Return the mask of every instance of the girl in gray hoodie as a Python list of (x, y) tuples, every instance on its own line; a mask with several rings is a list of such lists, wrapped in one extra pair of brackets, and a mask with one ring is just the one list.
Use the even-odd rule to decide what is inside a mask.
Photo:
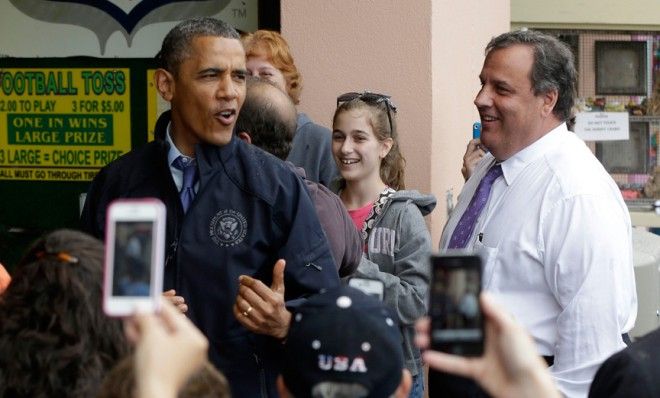
[(435, 196), (421, 194), (417, 191), (404, 190), (404, 173), (405, 161), (399, 149), (396, 127), (396, 108), (387, 95), (366, 92), (343, 94), (337, 98), (337, 109), (333, 118), (332, 149), (341, 177), (336, 187), (340, 197), (361, 234), (364, 246), (364, 256), (354, 276), (382, 281), (384, 285), (383, 301), (398, 315), (401, 326), (406, 366), (413, 376), (413, 387), (411, 397), (423, 397), (423, 372), (419, 350), (414, 346), (414, 322), (426, 313), (426, 296), (430, 278), (430, 266), (428, 260), (431, 249), (431, 239), (423, 217), (432, 211), (436, 203)]

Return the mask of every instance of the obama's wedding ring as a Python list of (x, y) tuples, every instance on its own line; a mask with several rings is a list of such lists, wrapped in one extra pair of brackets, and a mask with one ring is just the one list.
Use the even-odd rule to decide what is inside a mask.
[(251, 306), (249, 306), (246, 310), (242, 312), (242, 315), (246, 316), (246, 317), (250, 315), (248, 314), (252, 311), (253, 307)]

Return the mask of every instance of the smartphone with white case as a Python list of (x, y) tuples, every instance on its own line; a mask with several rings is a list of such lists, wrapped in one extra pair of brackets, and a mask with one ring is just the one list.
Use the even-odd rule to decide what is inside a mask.
[(166, 208), (160, 200), (152, 198), (142, 199), (121, 199), (112, 202), (107, 211), (105, 248), (104, 293), (103, 305), (105, 313), (111, 316), (126, 316), (138, 312), (156, 312), (159, 308), (160, 298), (162, 294), (165, 240)]

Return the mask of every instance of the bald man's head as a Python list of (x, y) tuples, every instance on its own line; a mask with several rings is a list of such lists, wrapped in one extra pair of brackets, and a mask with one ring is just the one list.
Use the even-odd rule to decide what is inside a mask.
[(283, 160), (288, 156), (297, 125), (297, 112), (293, 103), (288, 95), (268, 81), (253, 78), (248, 79), (246, 99), (240, 111), (236, 126), (236, 133), (245, 140), (244, 134), (248, 135), (251, 143)]

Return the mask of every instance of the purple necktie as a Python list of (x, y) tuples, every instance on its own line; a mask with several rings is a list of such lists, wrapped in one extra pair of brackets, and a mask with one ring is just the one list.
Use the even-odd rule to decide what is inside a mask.
[(182, 155), (177, 158), (173, 163), (174, 167), (182, 171), (183, 173), (183, 181), (182, 188), (180, 192), (180, 197), (184, 212), (186, 213), (195, 196), (194, 187), (197, 176), (197, 170), (195, 158), (186, 157)]
[(501, 166), (499, 164), (490, 168), (481, 181), (467, 208), (461, 217), (451, 237), (448, 249), (465, 248), (472, 234), (478, 218), (485, 205), (488, 200), (493, 182), (503, 174)]

